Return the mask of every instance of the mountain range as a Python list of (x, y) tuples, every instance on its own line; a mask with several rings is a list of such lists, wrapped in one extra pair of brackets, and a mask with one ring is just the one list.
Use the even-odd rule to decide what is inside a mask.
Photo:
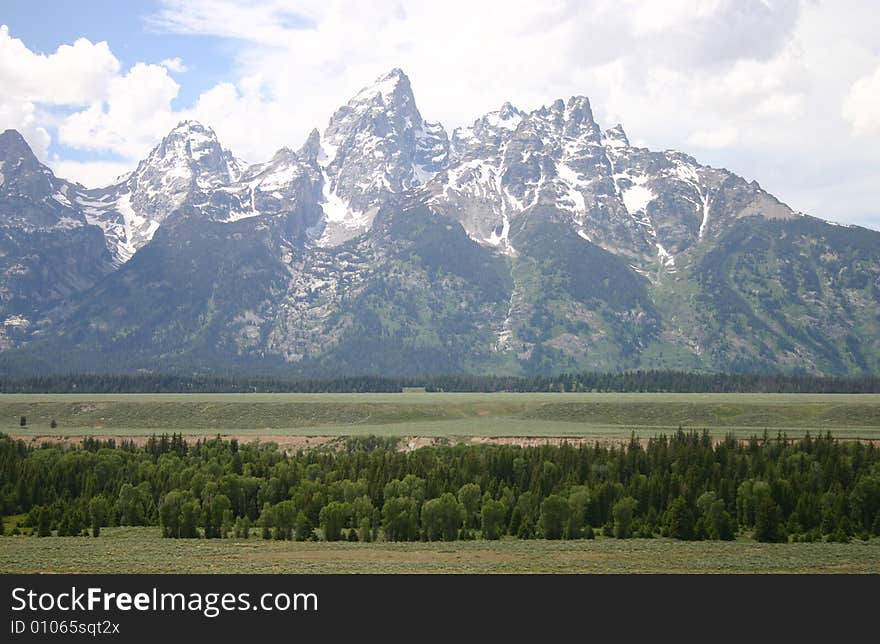
[(263, 373), (297, 375), (472, 373), (531, 374), (643, 368), (862, 375), (880, 372), (880, 231), (829, 223), (797, 212), (734, 172), (702, 165), (685, 153), (633, 147), (620, 124), (605, 130), (596, 123), (588, 98), (578, 95), (526, 113), (508, 103), (451, 133), (420, 115), (407, 75), (396, 68), (356, 94), (297, 149), (283, 147), (265, 163), (247, 164), (222, 147), (212, 129), (194, 121), (180, 122), (132, 172), (106, 188), (92, 189), (57, 177), (39, 162), (18, 132), (0, 133), (0, 371), (9, 374), (86, 371), (101, 372)]

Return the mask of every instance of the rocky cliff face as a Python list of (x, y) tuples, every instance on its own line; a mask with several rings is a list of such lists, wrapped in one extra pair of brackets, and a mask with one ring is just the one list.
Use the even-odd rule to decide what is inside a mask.
[(49, 169), (40, 164), (20, 134), (14, 131), (0, 133), (0, 351), (9, 349), (41, 335), (48, 324), (46, 316), (49, 311), (62, 306), (66, 300), (90, 288), (102, 277), (112, 270), (111, 259), (105, 248), (104, 236), (99, 228), (90, 225), (76, 199), (82, 187), (55, 177)]

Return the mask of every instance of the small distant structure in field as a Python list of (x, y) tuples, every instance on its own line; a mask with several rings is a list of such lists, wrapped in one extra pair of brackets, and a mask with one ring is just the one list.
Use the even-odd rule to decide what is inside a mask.
[(401, 387), (401, 393), (407, 394), (414, 393), (426, 393), (427, 390), (425, 386), (418, 387)]

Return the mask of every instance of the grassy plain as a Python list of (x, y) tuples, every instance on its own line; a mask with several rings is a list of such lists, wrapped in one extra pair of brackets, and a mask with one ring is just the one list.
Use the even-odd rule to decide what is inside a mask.
[[(667, 394), (412, 394), (0, 395), (0, 432), (22, 437), (141, 436), (164, 433), (250, 437), (334, 437), (360, 435), (448, 438), (468, 437), (621, 438), (634, 433), (645, 438), (677, 429), (707, 429), (718, 438), (730, 432), (739, 436), (783, 432), (792, 437), (828, 431), (841, 438), (880, 439), (880, 395)], [(432, 543), (306, 543), (251, 540), (162, 540), (158, 528), (105, 528), (99, 538), (0, 536), (0, 573), (30, 572), (295, 573), (565, 573), (703, 573), (825, 573), (880, 572), (880, 540), (843, 544), (821, 543), (761, 544), (747, 539), (734, 542), (683, 542), (668, 540), (523, 541)], [(19, 427), (19, 417), (27, 417), (27, 428)]]
[[(371, 435), (443, 437), (581, 437), (612, 438), (627, 437), (633, 432), (645, 438), (677, 429), (708, 429), (715, 437), (733, 433), (744, 438), (767, 430), (773, 435), (782, 431), (792, 437), (828, 431), (841, 438), (880, 439), (880, 395), (802, 394), (641, 394), (555, 393), (513, 394), (408, 393), (404, 394), (122, 394), (118, 395), (62, 394), (0, 394), (0, 431), (17, 436), (141, 436), (157, 433), (252, 436), (273, 435), (325, 436)], [(27, 417), (27, 428), (19, 425), (20, 416)]]
[(482, 541), (443, 543), (304, 543), (284, 541), (242, 540), (177, 540), (161, 538), (159, 528), (104, 528), (100, 537), (0, 537), (0, 573), (249, 573), (880, 573), (880, 539), (868, 542), (767, 544), (746, 540), (731, 542), (686, 542), (663, 539), (622, 540), (599, 538), (592, 541), (511, 540), (494, 542)]

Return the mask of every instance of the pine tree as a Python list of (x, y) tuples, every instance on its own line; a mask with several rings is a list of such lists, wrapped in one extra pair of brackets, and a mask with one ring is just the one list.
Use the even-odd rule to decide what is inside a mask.
[(614, 536), (619, 539), (625, 539), (630, 537), (634, 511), (636, 503), (632, 497), (624, 497), (614, 505), (613, 509), (614, 523)]
[(756, 510), (755, 520), (754, 539), (761, 542), (783, 542), (787, 540), (785, 532), (781, 508), (768, 496), (764, 496), (759, 501)]
[(481, 513), (481, 533), (483, 539), (492, 540), (499, 539), (506, 512), (506, 508), (503, 502), (495, 500), (490, 500), (483, 503)]
[(364, 542), (368, 542), (372, 541), (371, 522), (369, 518), (365, 517), (360, 520), (358, 531), (358, 535), (359, 541)]
[(109, 506), (103, 496), (97, 496), (92, 498), (88, 505), (89, 515), (91, 520), (92, 532), (92, 537), (98, 537), (102, 526), (106, 525), (109, 513)]
[(522, 512), (518, 505), (516, 505), (511, 513), (511, 517), (507, 532), (512, 535), (519, 535), (520, 529), (522, 522)]
[(272, 534), (271, 530), (274, 523), (273, 510), (269, 503), (265, 502), (263, 505), (262, 510), (256, 524), (260, 527), (261, 539), (268, 540), (272, 538)]
[(46, 537), (51, 536), (51, 525), (52, 517), (49, 509), (45, 507), (41, 507), (38, 514), (37, 537)]
[(222, 514), (221, 530), (221, 537), (225, 539), (225, 538), (229, 538), (230, 533), (232, 533), (234, 526), (232, 511), (229, 509), (225, 509)]
[(294, 526), (296, 540), (301, 541), (306, 541), (312, 538), (314, 533), (314, 526), (304, 512), (300, 511), (296, 516)]
[(58, 524), (57, 532), (57, 536), (62, 537), (70, 536), (69, 518), (69, 514), (65, 512), (62, 517)]
[(684, 497), (679, 496), (671, 503), (667, 513), (667, 533), (669, 537), (682, 540), (693, 540), (695, 535), (695, 521), (693, 513), (688, 506)]
[(545, 539), (561, 539), (566, 526), (568, 522), (569, 507), (566, 499), (560, 495), (556, 494), (552, 494), (545, 499), (541, 504), (539, 523), (541, 529), (542, 535)]

